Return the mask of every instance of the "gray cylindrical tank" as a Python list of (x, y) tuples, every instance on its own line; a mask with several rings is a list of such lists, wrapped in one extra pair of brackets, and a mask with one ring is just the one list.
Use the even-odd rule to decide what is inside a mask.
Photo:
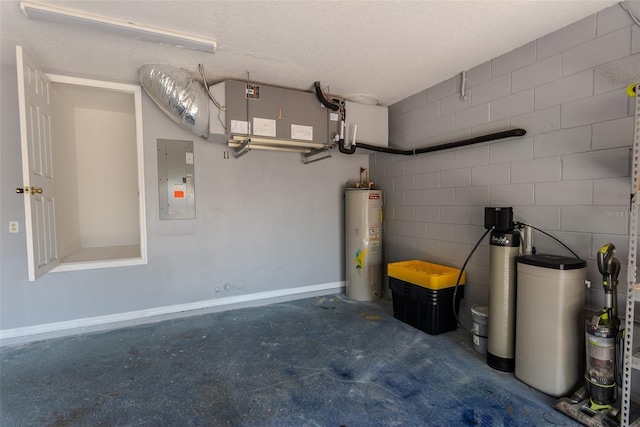
[(520, 242), (519, 234), (515, 231), (497, 231), (493, 230), (490, 236), (489, 300), (489, 308), (487, 352), (487, 364), (493, 368), (501, 371), (510, 372), (514, 371), (515, 357), (516, 264), (516, 259), (518, 255)]
[(552, 396), (558, 397), (569, 394), (577, 384), (582, 381), (584, 346), (584, 317), (586, 261), (578, 259), (551, 255), (539, 254), (518, 257), (517, 266), (518, 286), (516, 324), (516, 352), (515, 375), (518, 379), (536, 389)]
[(346, 189), (345, 194), (345, 238), (346, 254), (345, 258), (346, 272), (346, 294), (348, 298), (359, 301), (372, 301), (381, 297), (382, 293), (382, 191), (378, 190), (358, 189)]

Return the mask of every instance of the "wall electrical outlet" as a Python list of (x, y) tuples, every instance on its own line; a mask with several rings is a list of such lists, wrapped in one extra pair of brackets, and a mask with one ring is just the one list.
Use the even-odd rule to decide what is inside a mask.
[(17, 221), (10, 221), (9, 226), (9, 233), (18, 233), (19, 231), (19, 222)]

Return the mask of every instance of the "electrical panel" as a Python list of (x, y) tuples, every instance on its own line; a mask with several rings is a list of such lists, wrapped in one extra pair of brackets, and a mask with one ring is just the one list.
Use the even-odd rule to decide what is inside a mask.
[(159, 203), (160, 220), (176, 219), (195, 219), (195, 186), (193, 141), (157, 139), (158, 161)]

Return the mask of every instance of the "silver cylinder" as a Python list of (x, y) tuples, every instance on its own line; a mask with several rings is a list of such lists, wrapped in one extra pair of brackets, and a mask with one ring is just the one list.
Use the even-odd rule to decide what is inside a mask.
[(520, 238), (518, 233), (514, 231), (500, 232), (492, 230), (490, 241), (489, 295), (489, 317), (487, 351), (487, 362), (489, 366), (500, 371), (513, 372), (515, 367), (515, 334), (516, 292), (516, 262), (519, 251)]
[(346, 261), (346, 294), (348, 298), (358, 301), (372, 301), (381, 297), (382, 293), (382, 192), (379, 190), (347, 189), (345, 193), (345, 201)]

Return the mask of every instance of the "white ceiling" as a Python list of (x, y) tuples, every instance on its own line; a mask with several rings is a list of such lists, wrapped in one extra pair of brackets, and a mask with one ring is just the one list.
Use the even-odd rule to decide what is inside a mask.
[(15, 64), (15, 44), (23, 45), (47, 72), (126, 82), (137, 82), (137, 68), (146, 63), (167, 63), (196, 72), (199, 62), (205, 65), (210, 83), (232, 78), (245, 80), (248, 72), (251, 81), (308, 90), (317, 79), (335, 96), (374, 96), (383, 105), (389, 105), (451, 77), (616, 3), (612, 0), (568, 1), (555, 0), (503, 1), (330, 1), (326, 0), (270, 1), (199, 1), (177, 0), (155, 1), (57, 1), (43, 0), (39, 2), (93, 14), (198, 36), (215, 38), (218, 43), (217, 53), (210, 54), (124, 38), (88, 29), (32, 20), (23, 15), (17, 0), (0, 0), (1, 63)]

